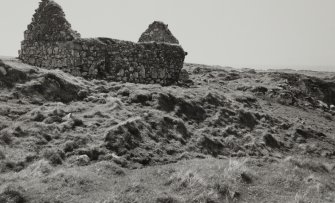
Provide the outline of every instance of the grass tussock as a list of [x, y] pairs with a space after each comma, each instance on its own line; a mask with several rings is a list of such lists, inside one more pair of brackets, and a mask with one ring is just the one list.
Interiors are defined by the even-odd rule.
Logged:
[[319, 161], [312, 160], [308, 159], [298, 159], [293, 157], [289, 157], [285, 159], [287, 160], [286, 161], [293, 165], [293, 166], [298, 167], [302, 169], [304, 169], [315, 172], [319, 172], [328, 173], [332, 171], [334, 167], [334, 166], [329, 165], [326, 163]]
[[63, 162], [64, 157], [65, 159], [65, 153], [58, 149], [45, 149], [42, 153], [44, 158], [49, 161], [49, 163], [55, 166], [57, 165], [61, 165]]
[[[230, 159], [227, 165], [223, 164], [210, 169], [208, 169], [208, 173], [207, 172], [195, 167], [191, 167], [187, 169], [174, 172], [169, 178], [165, 184], [172, 188], [174, 192], [181, 195], [186, 198], [186, 203], [187, 201], [194, 202], [223, 202], [221, 201], [233, 202], [238, 200], [240, 196], [240, 188], [243, 183], [251, 183], [252, 179], [250, 174], [252, 173], [246, 165], [247, 159], [240, 161]], [[213, 169], [217, 173], [211, 173]], [[207, 174], [209, 173], [212, 175]]]
[[23, 203], [27, 202], [27, 201], [24, 195], [23, 196], [24, 190], [23, 188], [9, 185], [4, 188], [0, 194], [0, 202], [5, 203]]
[[0, 149], [0, 160], [2, 160], [6, 159], [6, 156], [4, 152], [2, 152], [4, 151]]

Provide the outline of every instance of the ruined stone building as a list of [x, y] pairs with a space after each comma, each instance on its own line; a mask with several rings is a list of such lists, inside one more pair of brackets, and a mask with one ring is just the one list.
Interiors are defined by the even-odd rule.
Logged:
[[186, 53], [180, 45], [178, 41], [172, 34], [168, 28], [168, 26], [161, 22], [154, 22], [149, 27], [141, 36], [138, 43], [107, 38], [95, 38], [87, 39], [81, 38], [79, 33], [71, 29], [70, 23], [66, 20], [65, 15], [62, 9], [58, 4], [51, 0], [42, 0], [36, 12], [33, 16], [32, 22], [28, 25], [28, 29], [24, 32], [24, 36], [19, 53], [19, 58], [24, 62], [36, 66], [51, 69], [59, 69], [76, 76], [81, 76], [88, 79], [103, 79], [111, 81], [119, 81], [139, 83], [158, 83], [166, 85], [170, 84], [178, 80], [183, 64]]

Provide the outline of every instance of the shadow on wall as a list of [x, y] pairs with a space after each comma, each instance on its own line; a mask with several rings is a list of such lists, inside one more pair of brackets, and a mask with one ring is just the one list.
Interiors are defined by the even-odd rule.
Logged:
[[51, 0], [43, 0], [33, 16], [32, 22], [24, 33], [24, 39], [21, 44], [21, 49], [19, 52], [19, 57], [22, 61], [31, 65], [52, 69], [59, 69], [76, 76], [81, 76], [87, 79], [103, 79], [111, 81], [118, 81], [140, 83], [159, 83], [164, 85], [168, 85], [178, 81], [180, 72], [183, 66], [186, 53], [164, 23], [156, 21], [152, 23], [149, 27], [142, 35], [138, 43], [107, 38], [103, 38], [85, 39], [81, 38], [79, 33], [71, 29], [70, 23], [66, 20], [65, 15], [62, 9], [58, 4]]

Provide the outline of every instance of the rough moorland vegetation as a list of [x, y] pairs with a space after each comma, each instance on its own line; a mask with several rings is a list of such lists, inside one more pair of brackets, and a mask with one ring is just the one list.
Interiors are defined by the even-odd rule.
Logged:
[[335, 85], [334, 74], [321, 78], [298, 73], [270, 72], [257, 72], [251, 69], [235, 70], [186, 63], [183, 80], [171, 86], [110, 82], [102, 80], [87, 80], [56, 70], [47, 70], [23, 64], [17, 60], [4, 58], [0, 63], [0, 202], [179, 202], [334, 202], [335, 198]]

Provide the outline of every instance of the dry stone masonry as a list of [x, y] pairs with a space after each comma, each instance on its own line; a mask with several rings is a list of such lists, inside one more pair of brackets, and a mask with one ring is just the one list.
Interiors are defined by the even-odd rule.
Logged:
[[152, 41], [169, 43], [174, 44], [179, 44], [179, 42], [172, 34], [168, 28], [168, 26], [161, 22], [156, 21], [152, 23], [149, 27], [141, 36], [139, 40], [139, 42], [152, 42]]
[[62, 9], [58, 4], [51, 0], [42, 0], [39, 7], [33, 17], [32, 22], [28, 27], [24, 34], [24, 41], [22, 41], [19, 57], [22, 61], [31, 65], [52, 69], [60, 69], [73, 75], [77, 76], [81, 76], [88, 79], [103, 79], [111, 81], [119, 81], [139, 83], [159, 83], [164, 85], [168, 85], [178, 81], [186, 53], [164, 23], [160, 22], [155, 22], [149, 26], [148, 30], [142, 35], [138, 43], [107, 38], [101, 38], [87, 39], [81, 38], [79, 33], [71, 29], [70, 23], [66, 20], [65, 15]]

